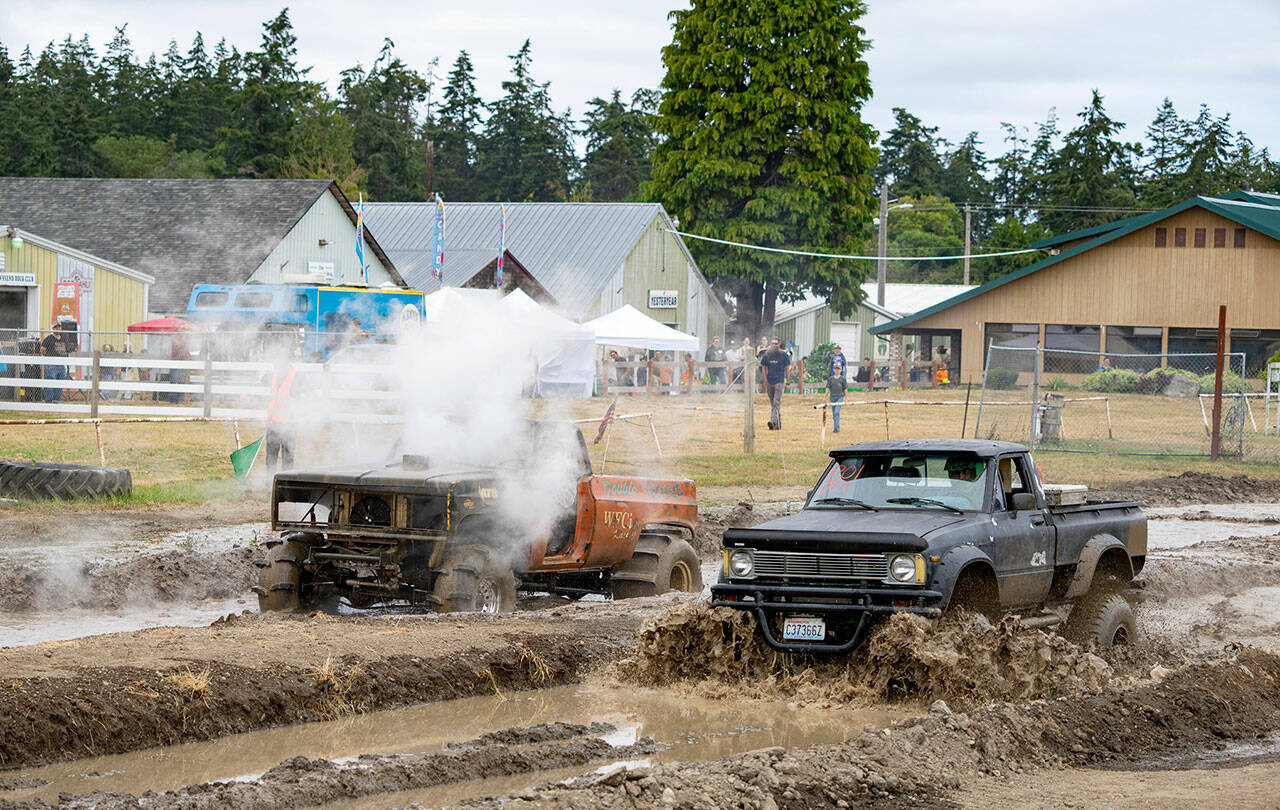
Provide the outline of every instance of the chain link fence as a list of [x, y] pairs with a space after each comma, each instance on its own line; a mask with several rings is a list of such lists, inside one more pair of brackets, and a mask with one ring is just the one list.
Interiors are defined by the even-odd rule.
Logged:
[[[1210, 456], [1216, 363], [1215, 353], [1122, 354], [993, 345], [989, 348], [973, 437], [1021, 442], [1042, 451], [1175, 456]], [[1244, 353], [1225, 354], [1220, 421], [1220, 454], [1256, 462], [1280, 463], [1280, 437], [1266, 430], [1264, 411], [1269, 404], [1264, 369], [1247, 376]]]

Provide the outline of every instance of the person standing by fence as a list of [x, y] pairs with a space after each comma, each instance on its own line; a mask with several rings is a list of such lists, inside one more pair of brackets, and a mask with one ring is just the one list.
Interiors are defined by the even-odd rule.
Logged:
[[840, 422], [841, 404], [845, 397], [847, 381], [847, 361], [839, 344], [836, 344], [834, 352], [831, 357], [827, 377], [827, 384], [829, 400], [832, 404], [831, 407], [833, 423], [833, 432], [840, 433]]
[[276, 363], [272, 373], [271, 384], [267, 407], [268, 422], [265, 441], [266, 451], [266, 466], [268, 473], [274, 472], [278, 455], [282, 470], [292, 467], [294, 459], [294, 444], [296, 436], [292, 395], [292, 386], [296, 377], [296, 367], [290, 362]]
[[781, 430], [781, 417], [780, 410], [782, 395], [786, 383], [791, 362], [791, 356], [781, 349], [781, 342], [778, 337], [774, 337], [768, 350], [764, 352], [760, 359], [760, 363], [764, 372], [765, 391], [771, 404], [771, 417], [767, 427], [771, 430]]
[[[714, 336], [703, 357], [706, 363], [721, 363], [726, 361], [726, 353], [721, 344], [721, 339]], [[714, 386], [725, 384], [725, 369], [713, 367], [708, 369], [709, 383]]]
[[[68, 356], [67, 346], [63, 338], [62, 324], [58, 323], [40, 342], [40, 354], [47, 357], [64, 357]], [[47, 364], [43, 367], [45, 380], [67, 380], [67, 369], [65, 365], [57, 364]], [[43, 401], [47, 404], [53, 404], [61, 401], [62, 391], [61, 387], [45, 387], [43, 391]]]

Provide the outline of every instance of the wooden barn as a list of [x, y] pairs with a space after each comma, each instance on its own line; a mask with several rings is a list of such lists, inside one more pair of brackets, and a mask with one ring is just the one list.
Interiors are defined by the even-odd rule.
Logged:
[[1259, 368], [1280, 345], [1280, 195], [1240, 191], [1221, 198], [1197, 197], [1162, 210], [1043, 240], [1034, 245], [1051, 253], [1043, 260], [912, 314], [870, 329], [874, 335], [919, 336], [925, 347], [950, 346], [952, 380], [980, 380], [990, 345], [1035, 346], [1086, 352], [1067, 368], [1044, 368], [1045, 373], [1091, 371], [1104, 355], [1207, 352], [1215, 351], [1219, 304], [1227, 307], [1229, 351], [1245, 352], [1250, 373]]

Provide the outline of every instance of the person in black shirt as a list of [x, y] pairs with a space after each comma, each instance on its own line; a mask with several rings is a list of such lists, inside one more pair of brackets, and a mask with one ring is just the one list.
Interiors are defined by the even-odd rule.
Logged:
[[[66, 357], [68, 353], [64, 336], [61, 331], [62, 325], [57, 323], [53, 330], [40, 341], [40, 350], [42, 355], [48, 357]], [[67, 366], [56, 364], [49, 364], [44, 366], [44, 379], [49, 380], [67, 380]], [[50, 404], [60, 402], [63, 389], [59, 387], [45, 387], [43, 391], [43, 401]]]
[[768, 350], [761, 355], [760, 362], [762, 367], [766, 393], [771, 404], [771, 416], [768, 426], [770, 430], [781, 430], [780, 406], [783, 391], [792, 360], [790, 355], [782, 350], [780, 338], [774, 337]]
[[[726, 358], [725, 352], [721, 345], [721, 341], [719, 337], [714, 337], [705, 352], [704, 361], [709, 363], [716, 362], [724, 362]], [[725, 369], [713, 367], [708, 369], [709, 382], [713, 385], [723, 385], [725, 382]]]

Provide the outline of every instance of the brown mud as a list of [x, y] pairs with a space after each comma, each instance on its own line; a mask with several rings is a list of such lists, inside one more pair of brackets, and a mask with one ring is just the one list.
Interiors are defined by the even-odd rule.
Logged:
[[1208, 473], [1188, 471], [1178, 475], [1128, 482], [1113, 488], [1091, 492], [1092, 497], [1138, 500], [1149, 506], [1176, 506], [1197, 503], [1242, 503], [1280, 500], [1280, 480], [1262, 479], [1244, 475], [1226, 477]]

